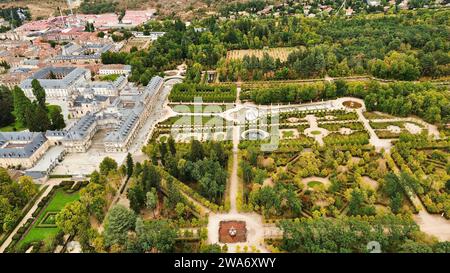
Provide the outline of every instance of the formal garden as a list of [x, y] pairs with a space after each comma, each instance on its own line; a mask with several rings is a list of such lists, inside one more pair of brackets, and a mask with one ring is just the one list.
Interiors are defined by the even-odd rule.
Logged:
[[33, 245], [33, 252], [46, 252], [53, 251], [57, 244], [64, 244], [62, 231], [57, 225], [57, 214], [63, 209], [65, 205], [74, 201], [79, 200], [79, 190], [83, 187], [87, 185], [88, 181], [80, 181], [76, 182], [72, 181], [64, 181], [59, 185], [54, 187], [47, 196], [46, 196], [39, 202], [36, 210], [23, 226], [20, 227], [17, 233], [13, 236], [13, 240], [7, 248], [11, 251], [25, 252]]
[[449, 140], [434, 140], [430, 138], [425, 134], [415, 135], [405, 133], [400, 135], [399, 140], [391, 151], [392, 158], [401, 171], [411, 174], [415, 177], [414, 183], [411, 184], [411, 188], [418, 195], [428, 212], [437, 214], [441, 214], [450, 220], [450, 145]]

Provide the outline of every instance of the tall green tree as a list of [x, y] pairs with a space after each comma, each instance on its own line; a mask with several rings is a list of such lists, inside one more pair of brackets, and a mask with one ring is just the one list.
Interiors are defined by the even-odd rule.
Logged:
[[124, 245], [126, 241], [127, 237], [127, 232], [134, 229], [136, 221], [136, 217], [135, 213], [129, 210], [125, 207], [121, 205], [114, 205], [108, 213], [105, 219], [104, 226], [104, 242], [107, 247], [116, 244], [120, 245]]
[[163, 220], [153, 220], [155, 221], [136, 222], [136, 230], [137, 239], [139, 247], [142, 252], [172, 252], [174, 249], [175, 243], [177, 236], [177, 230], [169, 221]]
[[13, 111], [14, 110], [13, 97], [12, 93], [10, 89], [3, 85], [0, 85], [0, 127], [6, 126], [14, 122], [14, 118]]
[[46, 107], [45, 102], [46, 104], [46, 94], [44, 89], [41, 85], [39, 81], [37, 79], [33, 79], [32, 82], [31, 82], [33, 95], [34, 95], [38, 104], [41, 108], [45, 109]]
[[22, 89], [21, 89], [17, 86], [15, 86], [13, 90], [13, 98], [14, 112], [14, 116], [15, 116], [17, 121], [18, 121], [24, 125], [26, 125], [27, 121], [26, 116], [32, 105], [31, 101], [25, 95]]
[[59, 130], [64, 129], [66, 125], [60, 108], [58, 107], [52, 107], [49, 114], [50, 115], [51, 125], [51, 129], [54, 130]]
[[117, 170], [118, 166], [117, 162], [113, 159], [109, 157], [105, 157], [100, 164], [99, 169], [100, 167], [100, 174], [105, 175], [107, 175], [110, 171]]
[[151, 210], [152, 210], [154, 215], [154, 211], [157, 207], [158, 202], [158, 198], [157, 193], [155, 188], [152, 188], [148, 193], [147, 191], [146, 198], [146, 207]]
[[127, 175], [129, 179], [133, 174], [133, 171], [134, 165], [132, 156], [129, 152], [127, 155], [126, 161], [126, 165]]
[[33, 132], [44, 132], [50, 129], [51, 127], [51, 123], [47, 113], [45, 109], [38, 105], [33, 103], [34, 104], [31, 104], [29, 109], [26, 110], [26, 125], [29, 130]]
[[74, 235], [85, 230], [89, 228], [89, 221], [87, 207], [79, 201], [75, 201], [67, 204], [56, 216], [56, 225], [63, 230], [65, 234]]

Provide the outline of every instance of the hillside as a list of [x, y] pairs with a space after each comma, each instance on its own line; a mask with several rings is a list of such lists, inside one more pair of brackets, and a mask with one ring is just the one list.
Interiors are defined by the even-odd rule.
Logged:
[[[215, 12], [222, 6], [235, 2], [245, 2], [249, 0], [177, 0], [173, 1], [161, 0], [101, 0], [107, 2], [117, 2], [116, 11], [127, 9], [135, 9], [156, 8], [161, 16], [175, 15], [185, 20], [190, 20], [194, 18], [203, 16], [211, 12]], [[17, 7], [27, 7], [30, 9], [33, 19], [59, 14], [58, 7], [64, 12], [68, 10], [67, 0], [0, 0], [0, 8]], [[72, 4], [78, 1], [72, 0]]]

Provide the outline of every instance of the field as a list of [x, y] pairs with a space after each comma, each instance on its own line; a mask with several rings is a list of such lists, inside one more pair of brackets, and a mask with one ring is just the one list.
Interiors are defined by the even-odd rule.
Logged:
[[148, 47], [149, 46], [151, 42], [150, 39], [142, 38], [130, 38], [120, 51], [123, 52], [130, 52], [130, 50], [134, 47], [135, 47], [139, 50], [141, 50]]
[[52, 214], [59, 212], [67, 203], [75, 201], [79, 199], [79, 192], [69, 194], [62, 189], [58, 189], [55, 193], [53, 197], [46, 208], [41, 212], [38, 218], [35, 222], [26, 236], [21, 240], [20, 244], [22, 245], [30, 242], [39, 241], [46, 239], [57, 234], [59, 230], [55, 225], [49, 224], [49, 217], [49, 213]]
[[265, 52], [275, 59], [279, 59], [283, 62], [286, 61], [290, 53], [296, 50], [296, 48], [290, 47], [284, 47], [286, 48], [282, 48], [258, 49], [250, 49], [236, 50], [232, 50], [227, 52], [227, 59], [230, 60], [238, 60], [242, 59], [246, 56], [256, 56], [260, 60], [263, 56]]

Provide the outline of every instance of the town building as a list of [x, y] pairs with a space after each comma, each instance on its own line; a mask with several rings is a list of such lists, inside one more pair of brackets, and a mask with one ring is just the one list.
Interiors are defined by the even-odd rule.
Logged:
[[28, 78], [21, 82], [20, 87], [28, 98], [34, 99], [34, 95], [32, 91], [32, 80], [37, 79], [46, 92], [46, 97], [49, 98], [65, 99], [71, 95], [76, 91], [78, 86], [83, 84], [90, 80], [91, 76], [91, 72], [87, 69], [72, 67], [47, 67], [38, 71]]
[[99, 75], [115, 75], [113, 74], [120, 75], [127, 75], [131, 74], [131, 67], [130, 65], [114, 64], [110, 64], [108, 65], [104, 65], [98, 70]]
[[108, 81], [88, 81], [82, 84], [77, 87], [77, 91], [82, 94], [88, 94], [93, 93], [94, 95], [107, 96], [118, 96], [121, 89], [123, 89], [127, 83], [127, 76], [122, 75], [112, 82]]
[[62, 142], [67, 152], [80, 153], [86, 152], [91, 146], [95, 134], [102, 129], [108, 132], [102, 141], [105, 151], [110, 152], [126, 152], [142, 126], [148, 117], [155, 103], [156, 96], [162, 88], [164, 82], [162, 77], [156, 76], [149, 83], [142, 94], [137, 94], [133, 96], [120, 97], [116, 99], [106, 109], [95, 112], [89, 112], [74, 124], [67, 132]]
[[109, 44], [89, 44], [81, 45], [73, 43], [70, 43], [62, 47], [62, 53], [52, 59], [52, 62], [57, 63], [101, 63], [101, 54], [113, 49], [115, 45]]
[[70, 118], [74, 118], [78, 119], [90, 113], [95, 113], [104, 110], [111, 105], [113, 98], [109, 96], [104, 96], [92, 94], [87, 94], [75, 96], [73, 99], [68, 102], [68, 105]]
[[13, 70], [5, 74], [0, 74], [0, 85], [4, 85], [11, 89], [15, 87], [20, 85], [22, 81], [31, 76], [33, 73], [29, 71], [19, 70]]
[[148, 34], [143, 32], [142, 32], [135, 31], [131, 33], [135, 36], [133, 37], [140, 38], [149, 39], [153, 42], [157, 40], [160, 37], [164, 36], [166, 32], [149, 32]]
[[43, 132], [0, 132], [0, 167], [7, 168], [31, 168], [46, 152], [50, 146], [50, 143]]

